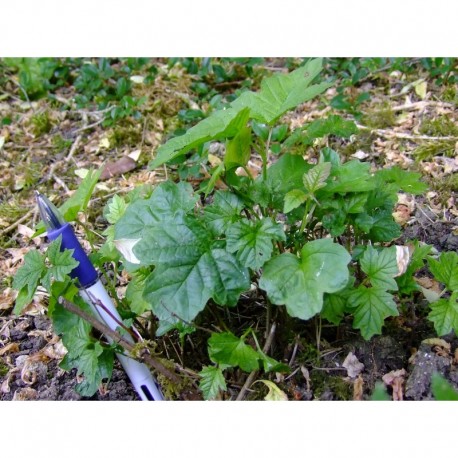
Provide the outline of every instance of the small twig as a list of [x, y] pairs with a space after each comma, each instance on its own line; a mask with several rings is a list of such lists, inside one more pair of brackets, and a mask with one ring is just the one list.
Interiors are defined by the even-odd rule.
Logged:
[[[257, 370], [253, 370], [249, 375], [241, 389], [235, 401], [241, 401], [250, 387], [252, 383], [258, 372]], [[264, 354], [267, 353], [273, 341], [276, 329], [276, 323], [273, 323], [271, 327], [269, 335], [262, 350]]]
[[392, 107], [390, 107], [391, 112], [392, 111], [417, 110], [421, 110], [421, 109], [426, 107], [427, 106], [438, 106], [448, 108], [454, 108], [453, 104], [443, 102], [429, 101], [420, 101], [418, 102], [405, 104]]
[[24, 215], [14, 223], [9, 226], [1, 231], [0, 232], [0, 236], [2, 236], [10, 232], [14, 229], [20, 224], [25, 221], [32, 215], [35, 210], [36, 209], [31, 209], [33, 210], [30, 210]]
[[412, 135], [404, 133], [400, 133], [392, 131], [381, 129], [372, 129], [366, 126], [361, 125], [357, 124], [358, 129], [367, 130], [378, 135], [388, 138], [398, 138], [414, 140], [428, 140], [432, 141], [443, 140], [458, 140], [458, 137], [452, 136], [447, 136], [439, 137], [423, 135]]
[[100, 124], [106, 119], [104, 118], [102, 118], [97, 121], [93, 123], [75, 130], [74, 133], [78, 133], [83, 131], [88, 130], [94, 127], [95, 127]]
[[[118, 332], [114, 331], [91, 315], [90, 315], [74, 304], [64, 299], [63, 298], [61, 305], [68, 311], [77, 315], [86, 321], [99, 331], [111, 339], [125, 349], [128, 353], [132, 353], [135, 349], [133, 345], [124, 339]], [[168, 369], [159, 361], [148, 353], [146, 349], [139, 354], [139, 360], [149, 365], [150, 367], [155, 369], [175, 383], [180, 383], [179, 377]]]

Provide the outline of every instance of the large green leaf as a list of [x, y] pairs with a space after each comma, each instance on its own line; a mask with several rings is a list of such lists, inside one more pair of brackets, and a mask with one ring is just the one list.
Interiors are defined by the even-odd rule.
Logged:
[[210, 298], [220, 305], [232, 306], [236, 304], [241, 293], [250, 287], [248, 271], [242, 267], [233, 255], [222, 249], [201, 245], [201, 252], [196, 256], [180, 263], [170, 264], [165, 263], [159, 264], [145, 282], [144, 299], [150, 303], [153, 311], [159, 319], [172, 323], [176, 323], [182, 320], [187, 323], [191, 322], [204, 307]]
[[177, 184], [168, 181], [160, 184], [153, 192], [149, 198], [137, 200], [127, 207], [122, 216], [115, 225], [115, 240], [127, 239], [132, 240], [141, 239], [146, 232], [168, 221], [172, 221], [176, 219], [181, 219], [183, 215], [193, 209], [198, 197], [194, 195], [191, 184], [182, 182]]
[[232, 253], [237, 252], [236, 256], [239, 261], [246, 267], [256, 270], [262, 267], [266, 261], [270, 259], [273, 249], [272, 240], [278, 241], [287, 239], [281, 225], [275, 223], [269, 218], [265, 218], [257, 221], [242, 220], [230, 226], [226, 233], [227, 250]]
[[199, 374], [201, 377], [199, 384], [199, 388], [201, 389], [203, 396], [205, 400], [210, 400], [215, 398], [221, 390], [226, 392], [227, 388], [225, 381], [221, 368], [213, 366], [205, 366]]
[[154, 169], [163, 164], [175, 158], [208, 141], [234, 137], [247, 123], [250, 109], [243, 106], [219, 110], [190, 129], [184, 135], [173, 138], [158, 148], [156, 158], [149, 163], [149, 168]]
[[328, 83], [321, 83], [310, 86], [311, 83], [320, 72], [322, 68], [322, 59], [314, 59], [303, 66], [288, 74], [277, 74], [262, 81], [260, 91], [256, 93], [252, 92], [245, 92], [230, 105], [237, 108], [249, 107], [251, 112], [251, 117], [258, 121], [271, 125], [289, 110], [311, 99], [324, 91], [332, 85]]
[[214, 362], [229, 367], [239, 367], [243, 370], [249, 372], [258, 369], [260, 356], [257, 351], [245, 343], [243, 338], [239, 338], [230, 332], [214, 333], [208, 341], [208, 348], [210, 359]]
[[269, 298], [274, 304], [281, 305], [285, 304], [290, 315], [298, 318], [307, 319], [320, 312], [323, 306], [323, 294], [336, 292], [345, 287], [349, 276], [347, 265], [352, 258], [342, 246], [334, 243], [329, 239], [320, 239], [308, 243], [301, 249], [301, 257], [299, 258], [290, 253], [284, 253], [272, 259], [265, 264], [264, 271], [259, 284], [267, 293]]
[[13, 288], [19, 292], [13, 311], [14, 314], [18, 314], [32, 301], [37, 285], [46, 269], [44, 259], [38, 250], [31, 250], [24, 255], [24, 263], [18, 270], [13, 280]]
[[441, 336], [448, 334], [453, 330], [458, 331], [458, 306], [455, 295], [453, 295], [448, 299], [440, 299], [436, 302], [430, 304], [431, 311], [428, 316], [428, 319], [434, 323], [434, 327], [438, 335]]
[[396, 247], [385, 248], [379, 251], [368, 245], [360, 262], [362, 270], [366, 273], [373, 287], [385, 290], [397, 290], [398, 288], [394, 277], [397, 275], [399, 270], [397, 265], [396, 252]]
[[427, 259], [431, 272], [437, 280], [446, 285], [447, 289], [452, 292], [458, 290], [458, 253], [450, 251], [450, 252], [442, 252], [438, 260], [431, 257]]
[[349, 295], [348, 302], [348, 306], [355, 309], [353, 313], [354, 315], [353, 327], [361, 330], [361, 334], [366, 341], [376, 334], [381, 334], [381, 329], [385, 319], [390, 316], [398, 316], [399, 314], [392, 295], [388, 292], [381, 288], [367, 288], [363, 285], [361, 285]]

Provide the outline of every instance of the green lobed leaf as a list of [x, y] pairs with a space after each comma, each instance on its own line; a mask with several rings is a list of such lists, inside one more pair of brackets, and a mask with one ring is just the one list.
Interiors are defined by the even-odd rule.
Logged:
[[46, 269], [43, 255], [37, 250], [31, 250], [24, 255], [24, 264], [19, 268], [14, 277], [12, 287], [19, 292], [13, 311], [14, 314], [18, 315], [32, 300], [39, 282]]
[[372, 216], [366, 215], [367, 218], [369, 216], [371, 222], [369, 231], [366, 231], [368, 234], [367, 238], [373, 242], [389, 242], [399, 237], [401, 234], [400, 226], [395, 221], [390, 210], [385, 210], [377, 212]]
[[181, 182], [177, 184], [167, 181], [156, 187], [149, 198], [137, 200], [128, 206], [123, 215], [115, 225], [115, 240], [126, 239], [133, 240], [142, 238], [144, 234], [151, 229], [168, 221], [172, 221], [178, 218], [182, 218], [183, 214], [191, 211], [194, 207], [198, 197], [194, 195], [192, 187], [189, 183]]
[[273, 258], [265, 264], [263, 273], [259, 283], [260, 287], [266, 291], [271, 302], [277, 305], [286, 305], [288, 313], [292, 316], [306, 320], [322, 310], [323, 304], [323, 294], [337, 292], [346, 286], [349, 276], [347, 265], [351, 259], [349, 253], [341, 246], [328, 239], [320, 239], [305, 244], [301, 251], [300, 259], [290, 253], [284, 253]]
[[107, 221], [111, 224], [115, 224], [123, 215], [127, 207], [127, 205], [123, 198], [118, 195], [114, 195], [112, 199], [111, 198], [104, 209], [104, 216]]
[[286, 237], [283, 229], [280, 224], [274, 222], [269, 217], [256, 221], [251, 221], [244, 219], [229, 226], [226, 235], [227, 250], [231, 253], [237, 252], [236, 257], [245, 267], [256, 270], [261, 268], [271, 257], [273, 248], [272, 241], [285, 241]]
[[156, 158], [148, 164], [148, 168], [153, 169], [175, 158], [208, 141], [234, 137], [246, 124], [248, 120], [250, 109], [244, 106], [238, 106], [213, 112], [209, 117], [201, 121], [181, 136], [173, 138], [158, 148]]
[[228, 191], [217, 191], [214, 195], [214, 199], [213, 203], [204, 209], [204, 216], [205, 220], [216, 236], [223, 234], [231, 224], [235, 223], [240, 218], [240, 214], [244, 206], [240, 198], [234, 194]]
[[224, 332], [222, 333], [213, 333], [208, 342], [208, 349], [210, 358], [213, 362], [230, 367], [239, 367], [246, 372], [250, 372], [259, 368], [259, 356], [258, 352], [244, 342], [244, 338], [239, 338], [230, 332]]
[[324, 91], [332, 85], [328, 83], [321, 83], [310, 86], [311, 83], [320, 72], [322, 68], [322, 59], [314, 59], [303, 66], [288, 74], [277, 74], [265, 79], [261, 82], [261, 87], [260, 91], [256, 93], [248, 91], [243, 93], [240, 97], [233, 102], [230, 106], [236, 108], [249, 107], [251, 116], [257, 121], [271, 125], [281, 116], [289, 110], [311, 99]]
[[458, 291], [458, 253], [450, 251], [441, 253], [439, 259], [437, 260], [431, 257], [428, 258], [429, 269], [436, 279], [445, 285], [449, 291]]
[[129, 304], [130, 310], [132, 310], [136, 315], [140, 315], [146, 311], [150, 309], [150, 304], [144, 300], [143, 295], [146, 277], [144, 275], [135, 273], [130, 280], [126, 290], [126, 299]]
[[307, 195], [302, 190], [294, 189], [285, 194], [284, 206], [283, 211], [285, 214], [290, 212], [304, 203], [307, 199]]
[[215, 399], [220, 391], [226, 391], [227, 389], [226, 383], [221, 368], [213, 366], [205, 366], [199, 374], [202, 377], [199, 383], [199, 387], [202, 392], [203, 396], [205, 400], [210, 400]]
[[396, 281], [394, 277], [398, 274], [398, 268], [396, 254], [396, 247], [384, 248], [378, 251], [369, 245], [366, 249], [361, 259], [360, 264], [362, 269], [367, 275], [371, 283], [374, 288], [382, 289], [386, 291], [390, 290], [394, 291], [398, 289]]
[[144, 299], [150, 303], [153, 311], [159, 319], [173, 323], [181, 321], [191, 322], [204, 307], [210, 298], [220, 305], [232, 306], [236, 304], [241, 293], [248, 289], [250, 285], [248, 271], [242, 267], [233, 255], [222, 249], [207, 247], [198, 257], [185, 263], [175, 263], [177, 265], [159, 264], [145, 282]]
[[423, 176], [419, 173], [416, 173], [403, 170], [399, 166], [395, 166], [390, 168], [380, 170], [376, 172], [376, 176], [382, 179], [386, 183], [395, 183], [399, 190], [413, 194], [421, 194], [425, 192], [428, 188], [427, 184], [420, 181], [420, 178]]
[[448, 334], [453, 330], [458, 331], [458, 306], [455, 295], [453, 295], [448, 299], [440, 299], [436, 302], [430, 304], [431, 311], [428, 315], [428, 319], [434, 323], [434, 327], [438, 335], [441, 336]]
[[326, 181], [330, 175], [331, 169], [331, 162], [323, 162], [316, 165], [303, 175], [303, 183], [306, 190], [310, 195], [315, 195], [316, 191], [326, 186]]
[[327, 320], [337, 326], [341, 322], [345, 312], [347, 304], [347, 297], [338, 293], [334, 293], [332, 294], [325, 294], [324, 297], [323, 308], [321, 312], [321, 317]]
[[354, 315], [353, 328], [360, 329], [363, 339], [369, 340], [374, 334], [381, 334], [381, 329], [385, 319], [390, 316], [398, 316], [399, 312], [391, 294], [383, 289], [379, 288], [367, 288], [363, 285], [361, 285], [349, 295], [348, 302], [348, 306], [355, 309], [353, 313]]
[[48, 246], [47, 255], [51, 265], [47, 268], [46, 273], [40, 281], [49, 293], [51, 290], [51, 280], [53, 279], [59, 282], [63, 282], [71, 272], [75, 268], [79, 265], [79, 262], [73, 258], [74, 249], [67, 249], [60, 252], [62, 239], [61, 235]]

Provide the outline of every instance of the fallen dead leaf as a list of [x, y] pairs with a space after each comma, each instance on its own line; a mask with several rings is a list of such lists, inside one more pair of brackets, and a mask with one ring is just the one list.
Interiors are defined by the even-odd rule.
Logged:
[[361, 374], [359, 374], [359, 375], [354, 382], [353, 387], [353, 400], [362, 400], [363, 398], [363, 387], [364, 383]]
[[392, 396], [394, 401], [399, 401], [403, 400], [403, 389], [404, 379], [406, 372], [404, 368], [399, 370], [395, 370], [388, 373], [383, 376], [382, 379], [385, 385], [392, 387], [393, 392]]
[[36, 390], [34, 389], [29, 387], [25, 387], [25, 388], [20, 389], [15, 392], [13, 397], [13, 401], [22, 401], [33, 400], [37, 398], [38, 394]]
[[0, 356], [2, 356], [6, 354], [15, 353], [19, 351], [19, 346], [17, 343], [13, 342], [12, 342], [0, 349]]
[[114, 162], [108, 162], [105, 166], [100, 176], [100, 180], [106, 180], [115, 176], [121, 175], [130, 171], [134, 170], [137, 166], [137, 164], [135, 160], [128, 156], [125, 156]]
[[411, 213], [408, 207], [402, 204], [398, 204], [395, 209], [395, 210], [392, 214], [392, 215], [396, 222], [402, 226], [406, 225], [409, 221], [411, 217]]
[[342, 365], [346, 370], [347, 368], [347, 373], [350, 378], [354, 378], [360, 374], [360, 373], [364, 368], [364, 364], [362, 364], [352, 352], [349, 352]]
[[406, 271], [409, 264], [413, 248], [408, 246], [396, 246], [396, 258], [398, 269], [398, 273], [394, 276], [396, 277], [404, 274]]
[[268, 380], [259, 380], [254, 383], [260, 382], [264, 383], [268, 388], [269, 390], [268, 394], [263, 398], [267, 401], [288, 401], [288, 398], [286, 394], [274, 383]]

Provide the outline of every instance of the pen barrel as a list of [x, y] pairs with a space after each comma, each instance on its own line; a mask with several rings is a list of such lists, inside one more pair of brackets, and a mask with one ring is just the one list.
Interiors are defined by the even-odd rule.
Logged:
[[[158, 384], [147, 366], [126, 355], [116, 354], [119, 360], [137, 392], [142, 400], [164, 400]], [[114, 331], [119, 327], [119, 324], [122, 320], [116, 308], [101, 281], [99, 280], [94, 285], [80, 290], [80, 294], [83, 298], [93, 309], [96, 314], [106, 323], [108, 327]], [[123, 337], [133, 345], [134, 341], [130, 334], [125, 334]], [[113, 339], [108, 338], [111, 344]], [[104, 309], [99, 305], [103, 303]]]
[[80, 286], [84, 288], [92, 285], [97, 282], [98, 278], [97, 272], [78, 240], [70, 224], [68, 223], [59, 228], [52, 230], [48, 230], [47, 235], [50, 240], [55, 240], [61, 235], [62, 237], [61, 250], [68, 249], [74, 249], [73, 258], [79, 262], [78, 266], [71, 271], [70, 276], [73, 278], [77, 278]]

